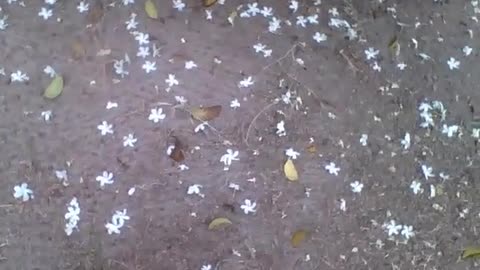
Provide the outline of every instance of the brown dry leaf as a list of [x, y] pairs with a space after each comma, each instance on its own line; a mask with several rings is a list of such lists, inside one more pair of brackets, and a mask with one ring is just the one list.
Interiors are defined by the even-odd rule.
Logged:
[[208, 226], [209, 231], [210, 230], [213, 230], [225, 227], [230, 225], [233, 223], [227, 218], [223, 217], [219, 217], [214, 219], [213, 219]]
[[73, 59], [78, 60], [84, 57], [86, 53], [85, 47], [83, 45], [80, 40], [76, 39], [71, 45], [72, 55]]
[[154, 19], [158, 19], [158, 13], [157, 8], [155, 4], [152, 0], [146, 0], [144, 8], [146, 13], [149, 18]]
[[192, 117], [200, 121], [208, 121], [212, 120], [220, 115], [222, 109], [222, 105], [214, 105], [216, 106], [204, 107], [196, 107], [191, 109], [191, 113]]
[[317, 151], [316, 145], [314, 144], [309, 144], [311, 145], [307, 146], [307, 151], [312, 154], [315, 154]]
[[284, 167], [284, 172], [287, 179], [291, 181], [297, 181], [299, 177], [298, 178], [298, 173], [292, 160], [290, 159], [289, 159], [285, 162]]
[[104, 15], [104, 8], [102, 2], [99, 0], [96, 1], [96, 2], [90, 10], [87, 16], [87, 20], [88, 24], [90, 24], [94, 25], [100, 22]]
[[471, 246], [473, 247], [468, 247], [463, 250], [461, 257], [463, 259], [473, 258], [477, 258], [480, 257], [480, 247], [478, 246]]
[[291, 245], [295, 248], [299, 247], [302, 242], [304, 242], [307, 236], [307, 231], [303, 230], [298, 230], [294, 232], [291, 238]]
[[168, 140], [168, 148], [170, 152], [169, 157], [175, 161], [177, 162], [181, 162], [185, 159], [184, 154], [182, 149], [182, 145], [180, 141], [177, 137], [173, 136], [170, 136]]
[[216, 0], [203, 0], [203, 3], [204, 7], [209, 7], [213, 5], [218, 1]]

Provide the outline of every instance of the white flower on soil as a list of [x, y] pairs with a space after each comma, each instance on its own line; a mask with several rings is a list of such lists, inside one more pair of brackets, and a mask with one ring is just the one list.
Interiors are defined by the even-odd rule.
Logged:
[[276, 17], [272, 17], [272, 18], [269, 22], [269, 26], [268, 28], [270, 33], [276, 33], [281, 27], [281, 20], [277, 19]]
[[238, 155], [239, 157], [239, 151], [234, 151], [231, 149], [227, 149], [226, 154], [222, 155], [221, 159], [220, 157], [220, 163], [221, 161], [224, 165], [224, 170], [228, 170], [230, 165], [232, 164], [232, 161], [237, 161], [239, 160]]
[[319, 24], [318, 19], [318, 14], [314, 14], [312, 15], [306, 17], [306, 18], [308, 22], [308, 23], [313, 24]]
[[194, 132], [197, 133], [201, 131], [204, 131], [206, 127], [207, 125], [208, 127], [208, 122], [204, 122], [202, 123], [201, 123], [194, 128]]
[[151, 109], [151, 112], [148, 118], [148, 120], [155, 122], [153, 123], [157, 123], [161, 120], [165, 119], [166, 117], [167, 116], [163, 113], [163, 109], [161, 108], [153, 108], [155, 109]]
[[149, 44], [149, 34], [147, 34], [140, 32], [135, 32], [135, 41], [136, 39], [139, 45]]
[[24, 82], [29, 81], [29, 78], [26, 74], [19, 70], [18, 70], [15, 72], [10, 74], [11, 83], [12, 82]]
[[142, 69], [144, 69], [147, 74], [151, 72], [151, 71], [155, 71], [156, 69], [156, 62], [154, 61], [145, 61], [143, 65], [142, 64]]
[[211, 265], [209, 264], [205, 265], [204, 264], [201, 268], [201, 270], [213, 270]]
[[273, 15], [273, 8], [271, 7], [264, 6], [262, 10], [260, 12], [263, 16], [267, 18], [268, 17], [274, 16]]
[[134, 4], [135, 0], [122, 0], [123, 5], [126, 6], [130, 4]]
[[301, 26], [301, 27], [305, 28], [307, 23], [308, 23], [308, 20], [303, 16], [297, 16], [296, 19], [297, 19], [296, 24], [297, 26]]
[[459, 127], [458, 125], [454, 125], [448, 126], [445, 124], [443, 125], [442, 134], [447, 134], [447, 137], [451, 138], [459, 132]]
[[147, 46], [139, 46], [138, 49], [137, 56], [143, 58], [145, 58], [150, 55], [150, 51], [148, 50], [151, 49]]
[[256, 202], [252, 202], [251, 200], [247, 199], [245, 199], [243, 205], [241, 205], [241, 209], [243, 210], [245, 214], [254, 213], [256, 212]]
[[137, 17], [136, 13], [132, 13], [130, 16], [130, 18], [127, 22], [126, 20], [125, 23], [127, 31], [129, 30], [136, 29], [138, 25], [138, 22], [136, 20], [136, 15]]
[[8, 17], [9, 16], [5, 15], [4, 16], [0, 18], [0, 30], [4, 30], [6, 29], [8, 25], [7, 21]]
[[362, 189], [363, 189], [364, 185], [358, 181], [355, 181], [350, 184], [352, 191], [352, 192], [357, 193], [361, 193]]
[[403, 71], [407, 66], [404, 62], [399, 63], [397, 64], [397, 68], [398, 68]]
[[189, 186], [187, 192], [188, 195], [192, 195], [195, 194], [203, 198], [206, 196], [202, 193], [201, 192], [202, 185], [196, 184], [193, 185]]
[[241, 88], [245, 88], [250, 86], [254, 84], [254, 82], [252, 76], [249, 76], [245, 78], [238, 83], [238, 86]]
[[48, 111], [43, 111], [41, 112], [41, 116], [46, 122], [50, 121], [50, 120], [52, 116], [52, 111], [50, 110], [46, 110]]
[[293, 160], [297, 159], [298, 156], [300, 156], [300, 153], [295, 151], [295, 150], [292, 149], [294, 148], [290, 148], [286, 150], [285, 153], [287, 156], [288, 157], [292, 159]]
[[102, 136], [104, 136], [108, 134], [113, 134], [113, 125], [108, 123], [109, 122], [104, 121], [103, 120], [101, 124], [97, 126], [97, 128], [101, 133]]
[[45, 4], [52, 5], [54, 5], [55, 4], [57, 0], [45, 0]]
[[326, 34], [318, 32], [317, 32], [313, 35], [313, 39], [318, 43], [320, 43], [326, 41], [328, 38]]
[[460, 63], [460, 61], [458, 61], [454, 58], [452, 57], [451, 56], [447, 62], [447, 64], [450, 70], [459, 69]]
[[118, 234], [120, 234], [120, 230], [124, 225], [126, 220], [130, 220], [130, 218], [127, 214], [126, 208], [122, 210], [124, 211], [116, 211], [114, 215], [112, 217], [111, 223], [109, 223], [105, 224], [105, 228], [106, 228], [109, 235], [113, 233]]
[[55, 173], [56, 178], [61, 181], [62, 181], [62, 182], [64, 186], [68, 186], [68, 175], [66, 170], [56, 170]]
[[414, 231], [413, 230], [413, 226], [411, 226], [403, 225], [401, 232], [401, 235], [405, 237], [406, 240], [408, 240], [415, 235]]
[[235, 99], [230, 102], [230, 107], [233, 109], [239, 108], [240, 107], [240, 103], [239, 103], [238, 99]]
[[407, 132], [404, 137], [401, 141], [402, 146], [403, 144], [404, 150], [405, 150], [409, 149], [411, 145], [411, 138], [409, 133]]
[[411, 182], [410, 188], [415, 195], [421, 193], [423, 193], [423, 188], [422, 190], [421, 183], [419, 182], [414, 180], [413, 182], [412, 180], [412, 184]]
[[123, 146], [126, 147], [134, 147], [134, 145], [137, 141], [137, 137], [136, 139], [132, 133], [131, 133], [129, 134], [128, 135], [123, 137]]
[[105, 171], [103, 171], [102, 175], [100, 175], [96, 177], [96, 181], [99, 182], [101, 187], [103, 187], [107, 184], [114, 184], [113, 173]]
[[337, 165], [333, 162], [328, 163], [330, 164], [325, 165], [325, 168], [330, 174], [338, 176], [338, 174], [340, 170], [340, 168], [336, 166]]
[[398, 235], [403, 227], [402, 225], [397, 224], [395, 220], [390, 220], [390, 223], [387, 223], [382, 226], [384, 227], [386, 232], [387, 232], [388, 236]]
[[277, 123], [276, 128], [277, 129], [276, 133], [279, 137], [286, 136], [285, 124], [283, 120], [281, 120], [281, 121]]
[[328, 12], [331, 16], [336, 17], [340, 16], [339, 15], [338, 9], [335, 7], [333, 7], [329, 9]]
[[89, 10], [89, 4], [87, 3], [84, 2], [86, 1], [82, 1], [78, 4], [77, 9], [80, 13], [83, 13]]
[[376, 59], [379, 53], [379, 50], [374, 49], [373, 47], [369, 47], [369, 48], [364, 51], [364, 52], [366, 56], [366, 60]]
[[48, 65], [43, 69], [45, 70], [43, 70], [45, 74], [46, 74], [52, 78], [55, 77], [56, 73], [54, 69], [49, 65]]
[[46, 20], [53, 15], [53, 14], [51, 9], [48, 9], [44, 7], [43, 6], [38, 14], [38, 16], [42, 17], [45, 21]]
[[72, 199], [67, 207], [67, 212], [64, 217], [67, 221], [65, 227], [65, 232], [68, 236], [72, 234], [74, 229], [78, 229], [78, 223], [80, 219], [79, 215], [80, 213], [80, 208], [76, 197], [72, 197], [74, 198]]
[[172, 0], [172, 7], [178, 11], [181, 12], [186, 7], [185, 2], [184, 4], [182, 0]]
[[189, 170], [189, 167], [185, 164], [180, 164], [178, 167], [179, 170], [182, 171]]
[[359, 140], [360, 144], [363, 146], [367, 146], [368, 140], [368, 135], [366, 134], [362, 134]]
[[117, 108], [118, 107], [118, 103], [114, 102], [108, 101], [106, 107], [107, 110], [109, 110], [113, 108]]
[[176, 78], [175, 74], [168, 74], [168, 78], [165, 81], [165, 82], [168, 86], [169, 88], [174, 86], [175, 85], [179, 85], [179, 81]]
[[185, 62], [185, 69], [189, 70], [194, 68], [198, 67], [196, 63], [194, 61], [190, 60], [190, 61]]
[[237, 184], [233, 183], [229, 183], [229, 187], [228, 185], [229, 188], [235, 190], [233, 191], [238, 191], [240, 190], [240, 186]]
[[247, 6], [248, 9], [246, 11], [249, 15], [254, 16], [255, 16], [262, 11], [258, 8], [258, 3], [256, 2], [252, 2], [254, 3], [248, 3]]
[[33, 199], [33, 192], [32, 190], [28, 188], [28, 184], [27, 183], [23, 183], [19, 185], [17, 185], [15, 186], [13, 195], [15, 199], [20, 199], [24, 202], [28, 201], [29, 199]]
[[462, 50], [465, 56], [468, 56], [472, 53], [473, 49], [467, 45], [468, 46], [463, 47], [463, 48]]
[[433, 168], [431, 167], [426, 166], [428, 165], [422, 165], [421, 167], [423, 175], [427, 181], [430, 177], [434, 177], [435, 175], [433, 173]]
[[298, 1], [294, 0], [290, 0], [289, 9], [292, 10], [293, 14], [294, 13], [298, 10], [299, 5]]

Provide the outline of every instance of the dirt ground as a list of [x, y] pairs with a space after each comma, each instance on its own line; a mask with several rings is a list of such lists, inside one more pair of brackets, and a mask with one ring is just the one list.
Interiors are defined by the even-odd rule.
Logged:
[[[4, 186], [0, 191], [0, 270], [69, 269], [81, 270], [139, 269], [232, 269], [478, 269], [476, 261], [459, 259], [464, 247], [478, 245], [479, 207], [477, 138], [475, 127], [480, 98], [475, 62], [480, 44], [477, 19], [477, 1], [349, 1], [345, 0], [299, 1], [296, 12], [292, 1], [258, 1], [258, 8], [273, 7], [273, 16], [282, 22], [273, 34], [270, 15], [255, 14], [255, 5], [230, 0], [205, 8], [200, 1], [185, 0], [182, 12], [172, 7], [172, 1], [154, 0], [159, 18], [148, 18], [142, 0], [88, 0], [90, 10], [80, 13], [77, 7], [81, 1], [3, 1], [0, 16], [8, 24], [0, 33], [0, 66], [6, 74], [0, 76], [0, 178]], [[64, 78], [64, 90], [55, 100], [42, 97], [52, 78], [43, 71], [48, 65]], [[190, 115], [197, 107], [222, 105], [220, 115], [204, 124], [204, 131], [194, 132], [201, 121]], [[70, 236], [65, 233], [67, 205], [76, 197], [80, 210], [78, 222]], [[125, 209], [128, 217], [119, 233], [109, 234], [106, 227], [115, 212]], [[433, 105], [433, 126], [422, 128], [421, 103]], [[146, 33], [150, 55], [144, 59], [138, 55], [138, 32]], [[25, 201], [12, 195], [20, 183], [26, 183], [35, 196]], [[284, 163], [290, 158], [299, 174], [298, 181], [288, 181], [284, 173]], [[209, 222], [218, 217], [228, 218], [232, 224], [209, 230]], [[123, 77], [115, 72], [114, 61], [124, 59], [129, 56], [124, 68], [129, 74]], [[225, 171], [221, 159], [227, 150], [239, 151]], [[185, 160], [166, 153], [174, 137]], [[97, 179], [104, 171], [113, 173], [113, 182], [102, 187]], [[156, 122], [149, 120], [151, 109], [162, 108], [165, 117]], [[102, 136], [98, 127], [104, 120], [113, 126], [113, 133]], [[29, 81], [18, 82], [10, 75], [18, 70], [28, 75]], [[137, 140], [132, 147], [124, 146], [124, 137], [131, 133]], [[156, 70], [147, 73], [142, 67], [146, 61], [156, 62]], [[38, 14], [43, 7], [52, 10], [52, 16], [45, 20]], [[126, 23], [134, 13], [137, 27], [127, 31]], [[175, 74], [178, 85], [167, 86], [169, 74]], [[254, 83], [244, 88], [239, 83], [250, 76]], [[326, 34], [326, 40], [315, 42], [316, 32]], [[298, 157], [285, 155], [288, 148], [300, 153]], [[257, 204], [248, 213], [245, 199]], [[254, 44], [265, 44], [267, 48], [256, 52]], [[57, 174], [64, 169], [68, 179], [59, 179]], [[241, 107], [231, 108], [231, 102], [236, 99]], [[117, 103], [117, 107], [105, 109], [108, 102]], [[193, 61], [197, 66], [187, 70], [188, 61]], [[329, 165], [332, 161], [340, 170], [335, 172]], [[286, 135], [277, 125], [283, 120]], [[188, 102], [177, 102], [182, 95]], [[205, 10], [212, 12], [210, 21]]]

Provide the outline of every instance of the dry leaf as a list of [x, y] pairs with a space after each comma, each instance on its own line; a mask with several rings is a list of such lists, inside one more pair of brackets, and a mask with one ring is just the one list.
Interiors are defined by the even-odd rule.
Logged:
[[303, 230], [298, 230], [294, 232], [291, 238], [291, 245], [295, 248], [299, 246], [302, 242], [304, 242], [307, 236], [307, 231]]
[[234, 21], [237, 16], [238, 15], [237, 10], [233, 10], [235, 11], [232, 11], [229, 15], [227, 19], [229, 23], [233, 26], [234, 26]]
[[220, 115], [222, 109], [222, 105], [214, 105], [216, 106], [204, 107], [196, 107], [191, 109], [191, 113], [192, 117], [200, 121], [208, 121], [212, 120]]
[[86, 51], [80, 40], [75, 40], [72, 44], [71, 46], [72, 54], [73, 59], [78, 60], [84, 57], [86, 53]]
[[45, 90], [43, 95], [44, 97], [49, 99], [53, 99], [60, 95], [62, 93], [64, 85], [63, 78], [62, 76], [58, 75], [56, 75], [49, 85]]
[[169, 157], [172, 159], [177, 162], [181, 162], [185, 159], [184, 154], [182, 149], [182, 145], [179, 139], [178, 138], [174, 136], [170, 136], [168, 140], [168, 147], [174, 147], [171, 150]]
[[228, 226], [232, 224], [232, 223], [228, 218], [220, 217], [212, 220], [208, 226], [209, 231], [210, 230], [213, 230]]
[[312, 154], [316, 153], [317, 151], [316, 145], [314, 144], [309, 144], [311, 145], [307, 146], [307, 151]]
[[472, 258], [476, 258], [480, 257], [480, 246], [472, 246], [474, 247], [469, 247], [465, 248], [463, 252], [462, 253], [461, 258], [464, 259]]
[[152, 0], [146, 0], [144, 8], [146, 13], [148, 17], [154, 19], [158, 19], [158, 13], [157, 8], [155, 4]]
[[216, 0], [203, 0], [203, 3], [204, 7], [209, 7], [213, 5], [218, 1]]
[[103, 18], [104, 14], [104, 10], [102, 2], [99, 0], [96, 1], [96, 2], [90, 10], [87, 16], [87, 20], [88, 24], [90, 24], [94, 25], [98, 23]]
[[298, 179], [298, 173], [292, 160], [290, 159], [289, 159], [285, 162], [284, 167], [284, 172], [287, 179], [291, 181], [297, 181]]

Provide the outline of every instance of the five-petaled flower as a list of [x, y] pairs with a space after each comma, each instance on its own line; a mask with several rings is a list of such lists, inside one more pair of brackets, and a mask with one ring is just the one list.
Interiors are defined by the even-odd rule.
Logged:
[[241, 209], [243, 210], [245, 214], [254, 213], [256, 212], [256, 202], [252, 202], [251, 200], [247, 199], [245, 199], [243, 205], [241, 205]]
[[161, 120], [165, 119], [166, 115], [163, 113], [163, 109], [161, 108], [153, 108], [155, 109], [151, 109], [151, 112], [148, 118], [148, 120], [150, 120], [154, 122], [154, 123], [158, 123]]
[[460, 64], [461, 63], [454, 58], [452, 57], [451, 56], [447, 62], [447, 64], [450, 70], [459, 69]]
[[144, 69], [147, 74], [151, 72], [156, 70], [156, 62], [154, 61], [145, 61], [143, 65], [142, 64], [142, 69]]
[[340, 168], [335, 166], [337, 165], [333, 162], [328, 163], [330, 164], [325, 165], [325, 168], [330, 174], [338, 176], [338, 174], [340, 170]]
[[356, 193], [360, 193], [362, 190], [364, 186], [363, 184], [358, 181], [355, 181], [350, 184], [352, 191], [352, 192]]
[[300, 156], [300, 153], [296, 151], [292, 148], [288, 148], [285, 152], [286, 155], [290, 158], [294, 160], [297, 159], [298, 156]]
[[101, 187], [103, 187], [107, 184], [114, 184], [113, 173], [105, 171], [103, 171], [102, 175], [100, 175], [96, 177], [96, 181], [99, 182]]
[[395, 220], [390, 220], [390, 223], [388, 223], [384, 224], [384, 227], [388, 235], [389, 236], [398, 235], [401, 229], [402, 229], [402, 225], [397, 224]]
[[46, 20], [53, 15], [53, 14], [51, 9], [48, 9], [44, 7], [43, 6], [38, 14], [38, 16], [42, 17], [45, 21]]
[[13, 195], [15, 199], [20, 199], [24, 202], [25, 202], [32, 198], [33, 200], [33, 192], [32, 190], [28, 188], [28, 184], [27, 183], [23, 183], [20, 185], [18, 185], [14, 187], [14, 191]]
[[227, 149], [227, 153], [221, 156], [220, 161], [221, 162], [224, 164], [224, 170], [228, 170], [230, 165], [232, 164], [232, 161], [237, 160], [239, 160], [238, 155], [239, 155], [239, 151], [234, 151], [231, 149]]
[[136, 139], [132, 133], [131, 133], [129, 134], [128, 135], [123, 137], [123, 146], [126, 147], [134, 147], [134, 145], [137, 141], [137, 137]]
[[413, 226], [411, 226], [403, 225], [401, 232], [401, 235], [405, 237], [406, 241], [407, 240], [414, 236]]
[[189, 195], [195, 194], [203, 198], [206, 196], [202, 193], [201, 192], [202, 185], [196, 184], [193, 185], [189, 186], [187, 192], [188, 196]]
[[29, 81], [29, 77], [26, 74], [19, 70], [15, 71], [17, 72], [11, 73], [10, 77], [11, 81], [12, 82], [24, 82]]
[[77, 9], [80, 13], [81, 13], [85, 12], [89, 10], [89, 4], [87, 3], [84, 2], [86, 1], [82, 1], [78, 4]]
[[249, 76], [245, 78], [238, 83], [238, 86], [241, 88], [245, 88], [250, 86], [254, 84], [254, 82], [252, 76]]
[[97, 128], [101, 133], [102, 136], [104, 136], [108, 134], [113, 134], [113, 125], [108, 123], [109, 122], [104, 121], [103, 120], [101, 124], [97, 126]]

